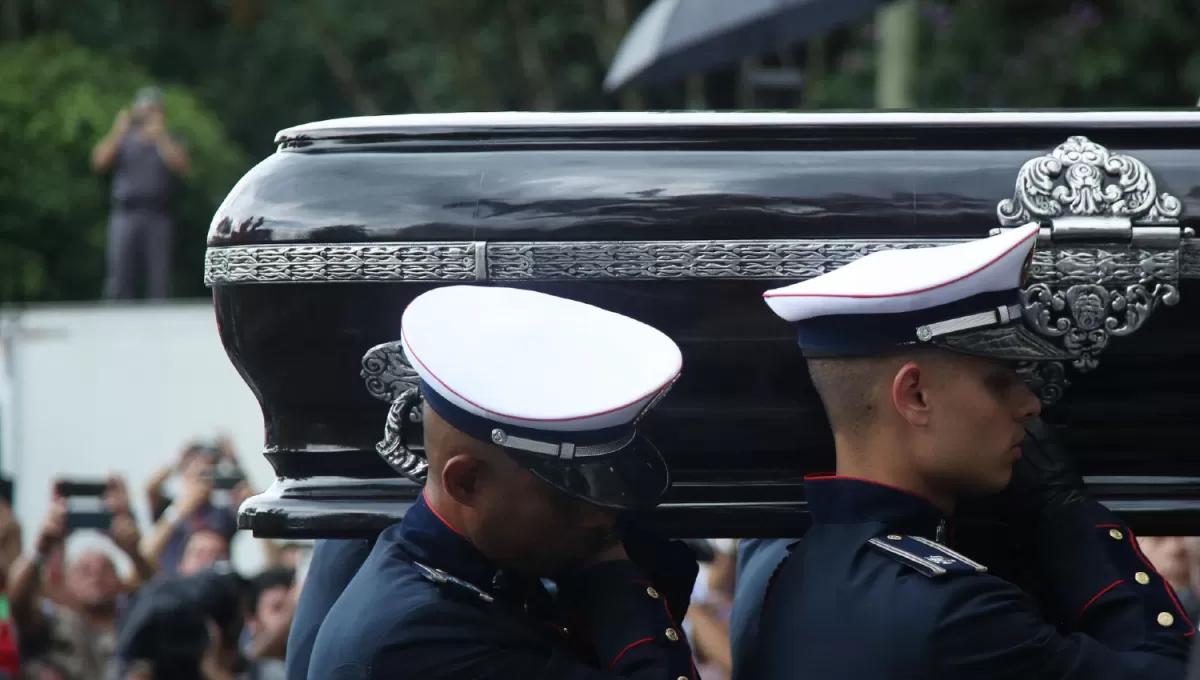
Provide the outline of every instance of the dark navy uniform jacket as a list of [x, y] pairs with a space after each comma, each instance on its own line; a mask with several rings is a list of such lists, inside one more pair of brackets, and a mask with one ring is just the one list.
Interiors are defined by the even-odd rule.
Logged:
[[325, 618], [314, 645], [308, 677], [312, 680], [452, 680], [596, 680], [619, 677], [660, 680], [697, 680], [687, 642], [667, 606], [667, 601], [632, 562], [618, 561], [599, 564], [579, 573], [579, 583], [558, 583], [558, 594], [552, 599], [538, 579], [506, 574], [445, 523], [422, 499], [407, 512], [402, 522], [383, 531], [366, 561]]
[[315, 543], [307, 575], [295, 611], [287, 642], [286, 667], [286, 680], [307, 680], [310, 657], [317, 633], [328, 612], [365, 560], [375, 542], [367, 540], [320, 540]]
[[905, 491], [843, 476], [806, 479], [805, 492], [814, 525], [782, 565], [767, 595], [757, 641], [758, 669], [752, 680], [800, 678], [807, 680], [878, 679], [983, 680], [1003, 678], [1062, 680], [1183, 679], [1192, 628], [1171, 589], [1140, 553], [1132, 533], [1099, 503], [1087, 501], [1038, 528], [1036, 560], [1054, 587], [1051, 599], [1040, 603], [1016, 586], [988, 572], [986, 567], [937, 542], [947, 521], [935, 507]]
[[771, 577], [798, 539], [744, 539], [739, 542], [736, 567], [734, 603], [729, 623], [731, 651], [733, 662], [733, 680], [745, 677], [744, 670], [752, 667], [755, 660], [754, 642], [757, 638], [763, 602]]

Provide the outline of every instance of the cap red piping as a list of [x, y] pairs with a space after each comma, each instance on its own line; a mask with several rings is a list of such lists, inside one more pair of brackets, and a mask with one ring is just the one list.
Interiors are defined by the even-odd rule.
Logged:
[[461, 537], [465, 538], [465, 536], [453, 525], [440, 514], [430, 501], [424, 489], [422, 489], [421, 496], [425, 503], [426, 507], [431, 511], [434, 516], [453, 532]]
[[836, 473], [825, 472], [823, 473], [813, 473], [807, 474], [803, 477], [803, 481], [833, 480], [848, 480], [861, 482], [888, 488], [917, 498], [927, 503], [931, 503], [929, 500], [914, 491], [878, 481], [866, 478], [846, 475], [840, 475]]
[[1039, 231], [1034, 231], [1031, 235], [1015, 244], [996, 257], [972, 271], [950, 280], [919, 289], [896, 293], [880, 294], [875, 295], [867, 294], [839, 294], [817, 293], [784, 293], [776, 291], [768, 291], [763, 294], [763, 298], [784, 297], [813, 297], [871, 299], [909, 296], [931, 291], [953, 284], [975, 275], [991, 266], [1039, 234]]

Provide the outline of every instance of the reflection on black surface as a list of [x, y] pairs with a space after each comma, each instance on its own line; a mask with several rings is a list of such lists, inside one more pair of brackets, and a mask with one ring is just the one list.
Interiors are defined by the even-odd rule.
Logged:
[[[239, 184], [213, 223], [212, 244], [419, 241], [848, 239], [982, 237], [997, 225], [996, 204], [1011, 195], [1021, 165], [1078, 133], [1151, 166], [1160, 186], [1184, 200], [1185, 225], [1197, 226], [1200, 214], [1200, 132], [1130, 127], [1095, 131], [1072, 129], [829, 131], [794, 129], [770, 143], [757, 133], [677, 133], [675, 141], [605, 139], [587, 144], [565, 139], [506, 145], [393, 143], [376, 149], [358, 139], [333, 148], [326, 142], [270, 156]], [[588, 302], [644, 321], [669, 333], [684, 350], [684, 374], [644, 426], [674, 469], [673, 502], [656, 516], [672, 526], [708, 527], [717, 536], [786, 535], [802, 518], [800, 476], [832, 466], [832, 439], [788, 325], [778, 320], [761, 300], [762, 291], [785, 282], [761, 280], [667, 280], [659, 281], [564, 281], [512, 284]], [[398, 339], [401, 315], [409, 301], [435, 284], [399, 282], [217, 286], [214, 295], [222, 339], [232, 360], [262, 403], [269, 457], [281, 477], [346, 477], [323, 492], [309, 488], [262, 499], [258, 517], [299, 532], [317, 526], [377, 526], [395, 489], [354, 486], [392, 474], [374, 453], [388, 407], [368, 394], [360, 376], [362, 354], [373, 345]], [[1200, 284], [1184, 282], [1181, 307], [1160, 309], [1142, 331], [1113, 341], [1096, 372], [1074, 376], [1066, 399], [1045, 417], [1067, 424], [1066, 443], [1080, 456], [1086, 474], [1200, 476], [1200, 397], [1196, 353], [1200, 343], [1200, 315], [1189, 313]], [[1160, 527], [1174, 520], [1190, 492], [1160, 484], [1130, 507]], [[362, 505], [321, 515], [319, 499], [348, 495]]]

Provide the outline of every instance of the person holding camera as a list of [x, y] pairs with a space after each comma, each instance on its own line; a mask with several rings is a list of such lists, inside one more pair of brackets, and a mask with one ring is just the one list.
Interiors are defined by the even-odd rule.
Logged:
[[108, 268], [104, 291], [105, 299], [135, 299], [136, 264], [139, 257], [145, 263], [148, 297], [161, 300], [168, 296], [172, 268], [174, 228], [173, 203], [176, 181], [189, 171], [190, 160], [183, 142], [170, 133], [166, 125], [162, 93], [157, 88], [144, 88], [137, 95], [131, 108], [123, 110], [118, 114], [109, 133], [97, 144], [92, 153], [92, 167], [97, 172], [113, 172], [111, 206], [108, 240]]
[[[124, 594], [153, 577], [153, 569], [138, 551], [139, 536], [122, 479], [113, 475], [104, 484], [101, 498], [105, 513], [74, 514], [59, 482], [55, 484], [49, 514], [37, 537], [34, 556], [17, 564], [12, 571], [8, 590], [12, 615], [21, 635], [22, 655], [70, 680], [85, 680], [98, 677], [111, 657]], [[107, 537], [128, 556], [135, 570], [129, 581], [123, 584], [109, 555], [100, 549], [88, 549], [71, 558], [66, 565], [61, 594], [52, 598], [43, 575], [57, 555], [64, 555], [66, 538], [82, 523], [76, 519], [89, 520], [110, 515]]]
[[[228, 556], [229, 543], [236, 531], [236, 512], [241, 503], [252, 494], [228, 438], [223, 436], [214, 443], [192, 444], [185, 449], [177, 465], [164, 467], [147, 484], [146, 491], [150, 507], [156, 518], [154, 526], [143, 541], [142, 553], [165, 574], [177, 574], [187, 561], [187, 572], [192, 573]], [[172, 474], [178, 474], [180, 488], [175, 500], [168, 500], [162, 487]], [[217, 486], [229, 487], [229, 501], [226, 506], [213, 503]]]
[[[686, 545], [645, 536], [638, 528], [639, 513], [655, 507], [670, 484], [666, 465], [657, 450], [637, 430], [638, 421], [670, 388], [682, 368], [680, 350], [666, 335], [639, 322], [586, 304], [529, 291], [495, 287], [451, 286], [427, 291], [411, 303], [402, 317], [404, 351], [421, 377], [424, 458], [406, 448], [401, 428], [395, 448], [382, 451], [390, 464], [420, 479], [425, 463], [423, 494], [398, 523], [382, 532], [368, 557], [324, 618], [308, 661], [311, 680], [399, 678], [501, 680], [635, 678], [646, 680], [697, 680], [689, 645], [680, 628], [698, 570], [695, 553]], [[395, 422], [412, 422], [413, 392], [399, 401]], [[553, 595], [543, 579], [554, 582]]]

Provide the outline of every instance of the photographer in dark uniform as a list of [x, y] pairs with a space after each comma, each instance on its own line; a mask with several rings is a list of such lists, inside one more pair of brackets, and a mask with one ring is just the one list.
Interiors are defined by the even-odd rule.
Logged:
[[183, 142], [171, 134], [166, 125], [162, 93], [155, 88], [144, 88], [137, 95], [131, 108], [120, 112], [108, 134], [97, 144], [92, 154], [92, 168], [99, 173], [112, 171], [112, 202], [108, 238], [108, 269], [104, 292], [105, 299], [135, 299], [136, 265], [140, 256], [145, 266], [148, 296], [154, 300], [168, 297], [172, 264], [174, 227], [173, 202], [177, 179], [189, 172], [190, 160]]
[[[1085, 680], [1181, 679], [1193, 630], [1172, 589], [1139, 553], [1133, 533], [1089, 494], [1068, 455], [1036, 420], [1041, 405], [1014, 368], [1016, 362], [1070, 358], [1023, 327], [1019, 293], [1040, 227], [1031, 224], [987, 239], [949, 246], [871, 254], [829, 274], [765, 293], [774, 312], [798, 325], [801, 348], [834, 432], [838, 473], [806, 477], [805, 495], [814, 525], [784, 561], [768, 590], [758, 631], [755, 668], [738, 676], [750, 680], [785, 678], [836, 680], [845, 678]], [[954, 516], [969, 498], [1001, 494], [999, 510], [1024, 539], [1027, 558], [1039, 573], [1046, 593], [1037, 598], [954, 549]]]
[[[310, 658], [309, 679], [369, 679], [578, 680], [622, 677], [661, 680], [697, 680], [687, 640], [680, 629], [698, 569], [694, 553], [682, 543], [659, 541], [636, 535], [637, 511], [654, 508], [670, 483], [666, 467], [657, 450], [637, 432], [637, 421], [672, 386], [681, 368], [680, 350], [666, 335], [640, 322], [585, 304], [528, 291], [496, 287], [449, 286], [428, 291], [411, 302], [402, 319], [403, 350], [421, 378], [426, 472], [423, 496], [398, 524], [386, 529], [321, 626]], [[401, 470], [412, 470], [410, 452], [388, 461]], [[408, 421], [403, 397], [389, 421]], [[544, 586], [543, 578], [555, 582], [554, 596]]]

